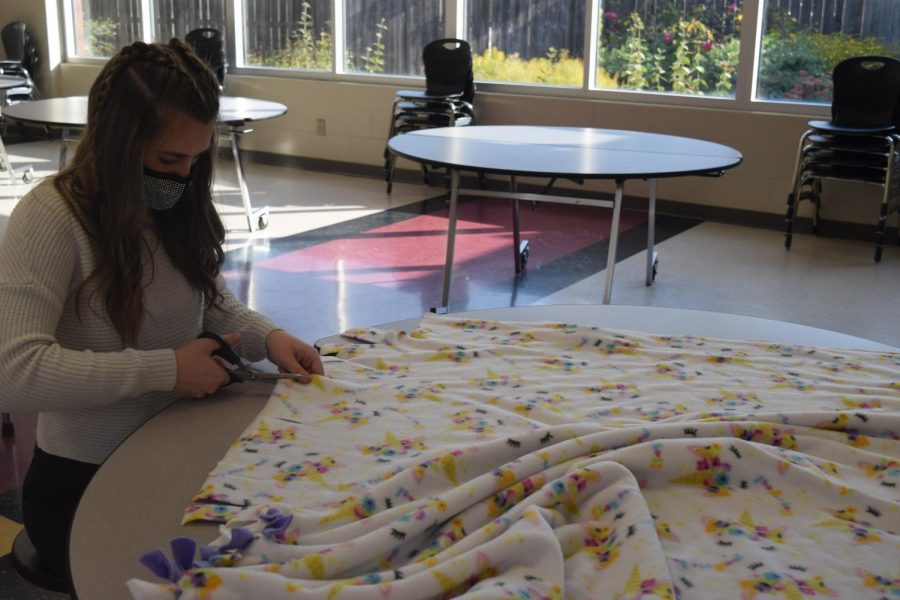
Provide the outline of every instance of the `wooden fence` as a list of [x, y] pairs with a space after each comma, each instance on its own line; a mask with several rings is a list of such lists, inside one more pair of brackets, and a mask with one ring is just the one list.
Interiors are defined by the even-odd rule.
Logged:
[[[528, 59], [546, 55], [550, 48], [567, 49], [572, 56], [583, 57], [583, 27], [586, 17], [584, 0], [470, 0], [468, 6], [469, 40], [475, 53], [493, 47]], [[387, 27], [383, 37], [386, 73], [421, 74], [421, 50], [426, 43], [443, 35], [444, 7], [441, 0], [344, 0], [346, 48], [357, 61], [375, 41], [376, 26], [383, 18]], [[900, 0], [768, 0], [769, 10], [781, 10], [803, 26], [825, 33], [838, 32], [853, 36], [874, 37], [884, 44], [900, 40]], [[289, 45], [303, 10], [303, 0], [244, 0], [246, 52], [255, 53], [283, 49]], [[213, 27], [225, 30], [225, 0], [154, 0], [156, 40], [180, 36], [197, 27]], [[721, 14], [742, 6], [742, 0], [603, 0], [604, 12], [625, 15], [638, 10], [646, 23], [675, 14], [690, 16], [699, 10]], [[140, 37], [140, 0], [76, 0], [83, 3], [85, 19], [109, 19], [118, 24], [113, 45], [118, 48]], [[333, 26], [331, 0], [310, 0], [310, 15], [316, 31]]]
[[770, 9], [778, 8], [796, 19], [800, 25], [824, 33], [840, 33], [851, 36], [874, 37], [880, 42], [886, 44], [900, 40], [900, 3], [896, 0], [768, 0]]

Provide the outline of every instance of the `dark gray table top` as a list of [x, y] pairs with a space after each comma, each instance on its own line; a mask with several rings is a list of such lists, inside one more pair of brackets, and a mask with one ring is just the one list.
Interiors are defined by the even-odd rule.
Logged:
[[656, 178], [715, 173], [737, 166], [742, 160], [742, 154], [731, 147], [693, 138], [623, 130], [545, 126], [468, 126], [421, 130], [395, 136], [388, 141], [391, 151], [404, 158], [444, 167], [516, 175], [550, 177], [572, 177], [602, 179]]
[[[70, 96], [45, 99], [20, 103], [4, 108], [3, 112], [6, 117], [20, 121], [60, 127], [84, 127], [87, 121], [87, 96]], [[255, 98], [224, 96], [220, 100], [220, 122], [230, 125], [239, 125], [247, 122], [273, 118], [283, 115], [287, 112], [287, 107], [280, 103]]]

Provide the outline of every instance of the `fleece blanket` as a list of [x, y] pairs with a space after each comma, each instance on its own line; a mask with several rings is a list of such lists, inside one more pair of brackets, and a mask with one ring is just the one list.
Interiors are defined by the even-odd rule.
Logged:
[[128, 582], [134, 599], [195, 599], [269, 598], [394, 600], [457, 597], [487, 599], [605, 599], [739, 598], [746, 600], [835, 598], [864, 599], [900, 598], [900, 355], [686, 336], [661, 336], [565, 324], [477, 321], [427, 315], [414, 331], [352, 330], [346, 343], [322, 349], [336, 357], [310, 385], [280, 382], [267, 405], [223, 457], [186, 510], [184, 521], [211, 520], [222, 523], [216, 540], [173, 539], [172, 548], [150, 550], [141, 560], [159, 577]]

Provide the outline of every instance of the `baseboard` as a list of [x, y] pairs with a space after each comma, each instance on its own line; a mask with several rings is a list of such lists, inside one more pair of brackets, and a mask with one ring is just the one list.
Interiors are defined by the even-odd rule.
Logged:
[[[758, 211], [706, 205], [658, 198], [657, 203], [657, 213], [664, 215], [776, 230], [783, 230], [785, 225], [785, 215]], [[251, 150], [242, 150], [243, 159], [261, 164], [289, 167], [346, 175], [384, 179], [384, 170], [381, 166], [271, 153]], [[819, 233], [836, 238], [858, 240], [870, 240], [874, 238], [875, 225], [822, 219]], [[394, 181], [408, 183], [419, 183], [423, 182], [421, 170], [407, 169], [395, 169]], [[623, 209], [646, 212], [646, 198], [625, 194]], [[795, 222], [794, 233], [812, 233], [812, 220], [807, 217], [798, 217]], [[430, 185], [441, 186], [446, 178], [443, 171], [429, 170], [428, 179]], [[521, 182], [518, 187], [521, 192], [538, 193], [543, 192], [543, 186]], [[461, 184], [465, 187], [476, 187], [480, 184], [474, 174], [463, 173]], [[507, 190], [505, 180], [487, 179], [487, 189]], [[575, 197], [594, 197], [591, 192], [567, 188], [566, 193]], [[897, 227], [887, 226], [886, 231], [887, 240], [895, 240], [898, 235]]]

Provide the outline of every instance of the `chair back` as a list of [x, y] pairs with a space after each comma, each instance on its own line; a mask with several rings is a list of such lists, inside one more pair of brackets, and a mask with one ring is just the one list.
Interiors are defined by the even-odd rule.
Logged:
[[199, 57], [207, 63], [214, 72], [220, 85], [224, 85], [224, 80], [227, 63], [226, 59], [224, 34], [216, 28], [200, 28], [190, 31], [185, 37], [186, 43], [192, 47]]
[[450, 95], [462, 93], [462, 99], [467, 102], [472, 102], [475, 90], [472, 66], [471, 48], [467, 41], [454, 38], [447, 38], [433, 41], [428, 43], [423, 50], [423, 58], [426, 81], [426, 92], [430, 95]]
[[28, 71], [33, 73], [38, 62], [38, 56], [36, 47], [31, 39], [24, 21], [16, 21], [7, 24], [0, 30], [0, 34], [6, 55], [6, 60], [8, 61], [21, 63], [22, 67]]
[[832, 77], [834, 86], [832, 105], [832, 123], [845, 127], [869, 128], [888, 127], [897, 124], [898, 110], [900, 106], [900, 61], [889, 57], [877, 56], [860, 56], [844, 60], [834, 68]]

